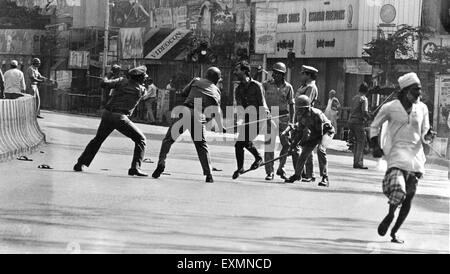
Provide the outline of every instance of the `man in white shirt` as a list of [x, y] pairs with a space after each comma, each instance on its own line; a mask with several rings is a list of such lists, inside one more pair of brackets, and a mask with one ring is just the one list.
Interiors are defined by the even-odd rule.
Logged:
[[[380, 224], [378, 228], [379, 235], [384, 236], [393, 220], [396, 209], [401, 206], [397, 220], [391, 231], [392, 242], [397, 243], [403, 243], [405, 242], [397, 238], [396, 234], [408, 215], [411, 207], [411, 203], [416, 191], [418, 180], [422, 178], [425, 171], [425, 164], [426, 160], [422, 143], [431, 143], [434, 136], [430, 129], [428, 109], [426, 105], [420, 101], [421, 95], [421, 83], [418, 77], [415, 73], [408, 73], [398, 79], [401, 90], [397, 99], [383, 106], [375, 118], [371, 126], [371, 142], [373, 149], [373, 154], [375, 158], [380, 158], [384, 155], [388, 164], [388, 168], [383, 183], [383, 193], [389, 198], [389, 210], [388, 214]], [[384, 132], [380, 135], [380, 130], [385, 122], [388, 122]], [[378, 136], [383, 136], [380, 141]]]
[[25, 83], [24, 75], [23, 72], [18, 69], [18, 63], [16, 60], [12, 60], [10, 64], [10, 70], [6, 71], [4, 75], [5, 81], [5, 93], [25, 93], [26, 88]]
[[153, 105], [157, 100], [157, 87], [153, 84], [153, 80], [151, 78], [147, 78], [145, 85], [145, 86], [147, 90], [147, 94], [142, 100], [144, 101], [146, 109], [146, 119], [151, 123], [157, 122], [156, 121], [154, 113], [154, 109]]

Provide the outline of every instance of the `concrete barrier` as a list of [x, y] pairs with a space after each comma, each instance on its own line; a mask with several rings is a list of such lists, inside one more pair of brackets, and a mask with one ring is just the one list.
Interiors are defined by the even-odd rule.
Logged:
[[17, 98], [19, 96], [12, 94], [8, 94], [8, 99], [0, 100], [0, 162], [10, 160], [21, 155], [30, 154], [36, 150], [41, 144], [45, 142], [45, 136], [38, 125], [36, 115], [36, 102], [35, 98], [27, 94]]

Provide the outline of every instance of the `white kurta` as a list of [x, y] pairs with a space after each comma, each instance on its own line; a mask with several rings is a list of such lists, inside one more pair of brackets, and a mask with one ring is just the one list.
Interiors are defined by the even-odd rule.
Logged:
[[426, 159], [423, 148], [422, 142], [427, 142], [423, 139], [430, 129], [428, 108], [424, 103], [420, 102], [412, 106], [411, 112], [409, 116], [399, 100], [395, 100], [383, 106], [371, 125], [371, 137], [379, 136], [383, 123], [387, 122], [387, 126], [383, 127], [387, 131], [383, 134], [383, 138], [380, 142], [389, 168], [395, 167], [407, 171], [424, 173]]

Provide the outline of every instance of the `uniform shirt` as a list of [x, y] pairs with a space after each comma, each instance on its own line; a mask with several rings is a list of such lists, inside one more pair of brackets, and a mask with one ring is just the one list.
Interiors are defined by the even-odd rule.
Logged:
[[409, 115], [399, 100], [395, 100], [384, 105], [380, 110], [378, 114], [375, 118], [371, 126], [371, 137], [379, 136], [382, 125], [387, 121], [389, 123], [384, 128], [380, 142], [388, 164], [388, 168], [398, 168], [407, 171], [424, 173], [426, 159], [423, 149], [422, 142], [427, 142], [424, 138], [430, 129], [429, 118], [429, 114], [427, 106], [421, 102], [413, 104], [411, 112]]
[[295, 97], [298, 97], [302, 95], [305, 95], [309, 97], [311, 101], [311, 106], [315, 107], [314, 106], [315, 103], [318, 99], [318, 89], [316, 85], [316, 81], [312, 81], [308, 83], [305, 84], [307, 85], [302, 85], [297, 91], [295, 95]]
[[235, 96], [236, 102], [238, 106], [242, 106], [245, 108], [252, 106], [256, 107], [259, 112], [259, 107], [263, 107], [268, 113], [268, 109], [264, 94], [264, 89], [261, 83], [260, 83], [252, 79], [247, 83], [239, 83], [236, 89]]
[[27, 70], [25, 74], [25, 78], [26, 86], [29, 87], [32, 85], [36, 85], [41, 82], [43, 82], [43, 78], [42, 76], [36, 67], [32, 66], [30, 66]]
[[9, 70], [5, 72], [4, 76], [5, 80], [5, 93], [21, 93], [26, 90], [24, 76], [23, 72], [16, 68]]
[[131, 115], [138, 104], [141, 98], [145, 95], [146, 91], [145, 87], [135, 82], [135, 81], [122, 78], [117, 79], [103, 81], [101, 85], [102, 88], [106, 88], [115, 89], [115, 92], [113, 93], [111, 98], [106, 105], [105, 108], [114, 111], [120, 111], [124, 112], [129, 115]]
[[184, 103], [184, 105], [193, 108], [194, 106], [195, 99], [201, 99], [202, 105], [202, 110], [210, 106], [220, 106], [221, 100], [221, 92], [219, 88], [215, 84], [210, 81], [206, 79], [194, 78], [189, 85], [182, 90], [182, 95], [187, 96], [187, 98]]
[[323, 135], [323, 126], [328, 123], [331, 127], [331, 123], [330, 121], [321, 110], [311, 107], [309, 112], [304, 115], [300, 117], [296, 117], [295, 131], [299, 134], [303, 134], [304, 130], [310, 130], [311, 133], [309, 138], [307, 138], [305, 145], [316, 143], [320, 141]]
[[271, 109], [275, 106], [279, 108], [279, 114], [281, 115], [289, 113], [289, 106], [295, 104], [294, 97], [294, 93], [292, 85], [285, 81], [281, 87], [277, 86], [274, 80], [269, 80], [271, 81], [266, 81], [263, 85], [265, 92], [265, 97], [267, 105]]
[[366, 96], [362, 95], [356, 95], [352, 100], [352, 105], [349, 122], [352, 123], [363, 124], [364, 122], [368, 117], [368, 100]]

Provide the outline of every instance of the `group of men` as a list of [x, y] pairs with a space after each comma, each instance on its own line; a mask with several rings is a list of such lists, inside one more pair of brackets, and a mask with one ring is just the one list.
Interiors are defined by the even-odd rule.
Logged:
[[[290, 184], [299, 180], [312, 181], [312, 153], [316, 146], [322, 180], [318, 186], [329, 187], [327, 168], [326, 148], [321, 144], [324, 136], [332, 137], [334, 130], [333, 125], [321, 111], [313, 107], [318, 95], [315, 80], [318, 72], [316, 68], [304, 66], [302, 70], [303, 85], [295, 92], [290, 84], [285, 80], [286, 66], [282, 63], [275, 64], [273, 68], [273, 79], [261, 84], [250, 77], [250, 64], [244, 61], [237, 64], [233, 73], [239, 82], [235, 94], [236, 103], [244, 110], [242, 123], [238, 124], [238, 137], [235, 147], [237, 169], [232, 176], [234, 180], [244, 172], [244, 149], [248, 150], [255, 159], [249, 170], [255, 170], [265, 164], [268, 181], [274, 179], [274, 169], [273, 164], [274, 152], [272, 138], [280, 137], [282, 147], [280, 161], [276, 174]], [[409, 213], [418, 182], [424, 173], [425, 156], [423, 150], [423, 143], [431, 143], [435, 134], [430, 130], [427, 106], [420, 101], [422, 94], [420, 80], [414, 72], [402, 76], [399, 80], [401, 90], [397, 99], [382, 106], [371, 126], [371, 141], [374, 157], [385, 157], [388, 163], [388, 170], [383, 181], [383, 191], [390, 201], [388, 214], [378, 227], [379, 234], [384, 236], [393, 220], [396, 209], [401, 206], [397, 221], [391, 231], [392, 242], [399, 243], [404, 242], [397, 237], [397, 232]], [[165, 170], [167, 156], [172, 146], [179, 136], [188, 130], [194, 142], [207, 184], [214, 182], [212, 174], [211, 161], [206, 140], [206, 124], [213, 118], [205, 115], [206, 109], [215, 107], [214, 117], [225, 133], [220, 109], [221, 99], [221, 91], [217, 84], [222, 80], [221, 71], [214, 66], [207, 70], [204, 78], [194, 78], [184, 89], [182, 93], [187, 97], [184, 103], [185, 111], [173, 122], [162, 142], [157, 167], [151, 176], [158, 179]], [[147, 92], [144, 86], [147, 76], [145, 66], [130, 69], [128, 78], [106, 79], [102, 82], [102, 87], [115, 89], [105, 107], [97, 134], [79, 158], [74, 167], [74, 171], [83, 171], [85, 167], [90, 165], [101, 145], [113, 130], [117, 130], [134, 141], [135, 147], [133, 159], [128, 174], [132, 176], [149, 176], [140, 169], [145, 152], [146, 142], [145, 136], [128, 118]], [[266, 137], [266, 151], [264, 159], [252, 141], [268, 126]], [[295, 174], [288, 178], [284, 169], [287, 156], [292, 156]], [[250, 115], [249, 108], [259, 109], [255, 115]], [[380, 132], [384, 122], [388, 122], [385, 132]], [[275, 110], [279, 115], [272, 117], [271, 110]], [[360, 89], [361, 94], [366, 93], [366, 86]], [[355, 167], [361, 168], [360, 163], [356, 160]], [[357, 116], [351, 123], [358, 124]]]
[[[249, 170], [256, 170], [266, 161], [267, 180], [274, 180], [274, 169], [273, 165], [275, 137], [279, 135], [282, 145], [280, 164], [276, 173], [289, 184], [299, 180], [312, 181], [312, 151], [318, 146], [319, 163], [322, 179], [319, 186], [329, 186], [327, 168], [326, 149], [321, 145], [322, 135], [333, 134], [334, 130], [330, 122], [321, 111], [312, 107], [318, 95], [315, 79], [318, 71], [312, 67], [303, 66], [304, 84], [295, 94], [292, 86], [285, 79], [287, 69], [283, 63], [276, 63], [273, 68], [273, 79], [261, 84], [250, 77], [251, 68], [248, 62], [243, 61], [236, 65], [233, 73], [239, 83], [235, 91], [236, 103], [244, 110], [242, 123], [238, 127], [238, 136], [235, 148], [237, 168], [232, 177], [235, 179], [244, 172], [244, 149], [249, 151], [255, 159]], [[129, 71], [128, 79], [121, 77], [111, 79], [105, 78], [101, 86], [113, 90], [106, 104], [101, 123], [96, 136], [89, 144], [74, 167], [75, 171], [82, 171], [85, 166], [89, 166], [104, 140], [115, 129], [132, 139], [136, 145], [133, 161], [129, 173], [130, 175], [147, 176], [140, 168], [145, 151], [145, 136], [128, 118], [142, 99], [149, 95], [144, 86], [147, 78], [146, 67], [142, 66]], [[189, 130], [195, 145], [207, 183], [213, 183], [211, 162], [206, 139], [206, 124], [212, 119], [204, 114], [205, 109], [215, 107], [215, 118], [220, 128], [224, 129], [221, 111], [221, 92], [218, 85], [222, 78], [220, 69], [212, 67], [207, 70], [204, 78], [195, 78], [186, 86], [181, 94], [187, 98], [183, 105], [190, 111], [172, 122], [162, 143], [157, 167], [151, 176], [158, 179], [165, 170], [166, 159], [172, 145], [180, 135]], [[260, 134], [264, 126], [267, 126], [265, 159], [252, 142]], [[287, 177], [284, 167], [288, 156], [292, 156], [295, 172], [293, 176]], [[271, 111], [276, 108], [280, 116], [271, 118]], [[255, 115], [246, 112], [251, 106], [256, 110]], [[200, 107], [195, 107], [195, 100], [200, 100]], [[187, 122], [178, 127], [183, 120], [190, 116]]]
[[41, 62], [39, 58], [34, 58], [31, 63], [31, 66], [26, 70], [25, 75], [19, 68], [19, 64], [17, 60], [12, 60], [10, 63], [10, 69], [3, 74], [0, 69], [0, 99], [5, 98], [5, 94], [9, 93], [20, 94], [28, 93], [36, 98], [36, 112], [37, 118], [43, 118], [40, 114], [40, 96], [39, 91], [38, 84], [48, 80], [48, 79], [40, 74], [39, 69]]

